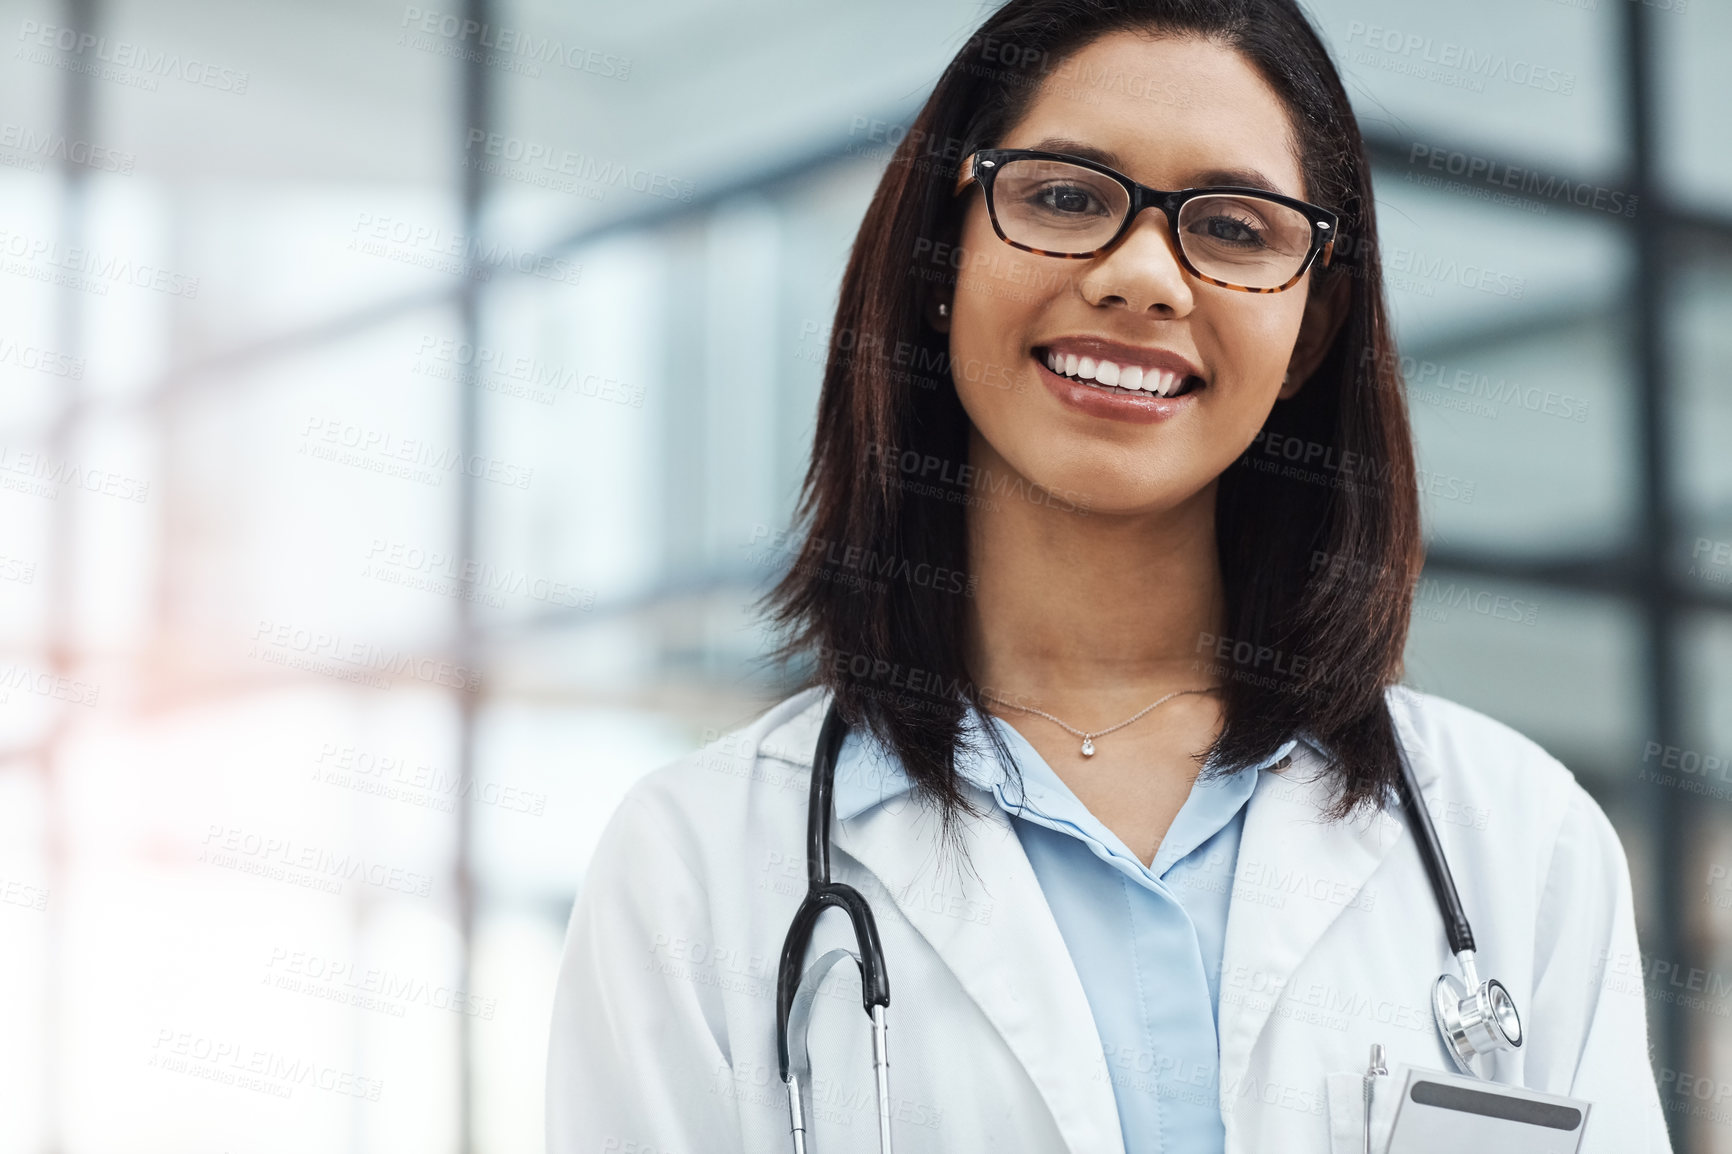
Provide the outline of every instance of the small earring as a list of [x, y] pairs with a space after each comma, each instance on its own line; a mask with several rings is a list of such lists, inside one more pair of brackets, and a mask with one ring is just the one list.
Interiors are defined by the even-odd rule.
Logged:
[[947, 317], [949, 314], [949, 308], [948, 303], [940, 302], [937, 307], [938, 314], [942, 317]]
[[1281, 384], [1284, 386], [1290, 383], [1290, 372], [1284, 372]]

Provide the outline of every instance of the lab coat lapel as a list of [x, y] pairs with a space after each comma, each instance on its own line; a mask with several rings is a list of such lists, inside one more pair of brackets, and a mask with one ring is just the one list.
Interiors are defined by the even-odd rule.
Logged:
[[[995, 1027], [1035, 1083], [1073, 1154], [1124, 1154], [1114, 1092], [1090, 1006], [1065, 943], [1018, 837], [990, 794], [964, 783], [963, 787], [988, 816], [959, 824], [971, 870], [948, 854], [941, 874], [937, 864], [938, 824], [935, 812], [906, 794], [835, 825], [835, 845], [870, 871]], [[890, 956], [893, 1024], [896, 1018], [895, 958]]]
[[[1224, 942], [1219, 1013], [1220, 1075], [1223, 1114], [1231, 1121], [1233, 1102], [1244, 1086], [1252, 1052], [1281, 993], [1302, 961], [1344, 909], [1356, 899], [1367, 880], [1404, 832], [1403, 823], [1386, 811], [1347, 822], [1327, 822], [1322, 815], [1333, 796], [1321, 756], [1302, 741], [1284, 771], [1265, 770], [1246, 812]], [[1415, 762], [1423, 790], [1431, 774]]]

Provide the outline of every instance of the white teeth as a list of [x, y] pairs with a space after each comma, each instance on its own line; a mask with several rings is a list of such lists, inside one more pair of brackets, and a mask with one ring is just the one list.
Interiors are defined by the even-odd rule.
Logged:
[[1090, 380], [1102, 386], [1144, 391], [1164, 398], [1176, 393], [1186, 378], [1183, 374], [1156, 368], [1145, 368], [1135, 365], [1121, 366], [1114, 362], [1073, 354], [1064, 354], [1048, 349], [1045, 358], [1048, 368], [1055, 373], [1081, 380]]

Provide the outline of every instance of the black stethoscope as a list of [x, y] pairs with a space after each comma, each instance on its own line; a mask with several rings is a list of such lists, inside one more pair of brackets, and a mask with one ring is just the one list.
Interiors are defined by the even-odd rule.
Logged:
[[[809, 798], [807, 840], [808, 890], [790, 925], [779, 961], [777, 1003], [779, 1072], [788, 1094], [795, 1154], [806, 1154], [805, 1136], [811, 1079], [808, 1032], [817, 989], [831, 968], [844, 957], [854, 960], [860, 972], [864, 1008], [871, 1021], [881, 1152], [891, 1152], [886, 1012], [890, 999], [888, 977], [876, 923], [868, 902], [857, 889], [830, 879], [829, 837], [835, 765], [848, 728], [832, 699], [822, 725], [815, 750]], [[1448, 1052], [1464, 1075], [1486, 1077], [1475, 1065], [1481, 1055], [1520, 1048], [1524, 1037], [1519, 1015], [1507, 989], [1495, 979], [1480, 980], [1476, 972], [1474, 939], [1429, 812], [1418, 801], [1419, 789], [1403, 752], [1398, 792], [1462, 975], [1441, 974], [1433, 990], [1434, 1017]], [[818, 918], [828, 905], [843, 908], [852, 923], [858, 952], [840, 947], [827, 952], [802, 974], [801, 965]]]

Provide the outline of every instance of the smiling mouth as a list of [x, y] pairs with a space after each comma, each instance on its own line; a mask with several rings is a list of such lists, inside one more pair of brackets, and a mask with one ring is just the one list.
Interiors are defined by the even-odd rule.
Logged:
[[1114, 362], [1069, 354], [1059, 354], [1048, 348], [1037, 347], [1032, 350], [1033, 357], [1049, 370], [1062, 378], [1091, 386], [1105, 392], [1130, 396], [1177, 397], [1202, 389], [1205, 383], [1201, 377], [1194, 375], [1183, 375], [1166, 370], [1129, 365], [1122, 366]]

